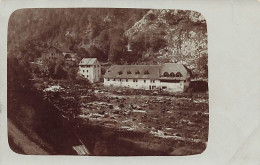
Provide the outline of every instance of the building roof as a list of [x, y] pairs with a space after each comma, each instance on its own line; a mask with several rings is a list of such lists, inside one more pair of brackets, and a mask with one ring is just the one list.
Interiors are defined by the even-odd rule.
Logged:
[[94, 63], [97, 59], [98, 58], [84, 58], [80, 61], [79, 65], [93, 65]]
[[[174, 63], [165, 63], [167, 64], [157, 65], [112, 65], [106, 72], [104, 76], [106, 78], [118, 78], [147, 79], [164, 79], [177, 80], [181, 80], [186, 79], [188, 75], [187, 71], [183, 65]], [[179, 71], [182, 75], [182, 77], [163, 77], [163, 72], [167, 72], [170, 74], [172, 71], [175, 75]], [[139, 71], [139, 74], [136, 74], [137, 71]]]
[[[159, 75], [163, 75], [166, 72], [170, 73], [169, 74], [173, 72], [175, 75], [178, 71], [179, 72], [181, 73], [183, 78], [186, 78], [188, 75], [188, 70], [183, 66], [185, 65], [174, 63], [164, 63], [166, 64], [162, 64], [160, 69], [160, 73], [162, 73]], [[177, 80], [180, 77], [176, 77]]]
[[[158, 65], [112, 65], [107, 71], [104, 77], [109, 78], [136, 78], [134, 79], [143, 78], [155, 78], [159, 77], [159, 70], [160, 66]], [[144, 74], [146, 70], [147, 72], [148, 70], [149, 74]], [[139, 74], [137, 74], [135, 73], [139, 71]], [[119, 72], [122, 72], [122, 74], [119, 74]]]
[[71, 53], [69, 54], [65, 54], [64, 57], [65, 60], [71, 60], [74, 61], [72, 60], [77, 61], [75, 60], [79, 58], [77, 56], [74, 52], [73, 54]]

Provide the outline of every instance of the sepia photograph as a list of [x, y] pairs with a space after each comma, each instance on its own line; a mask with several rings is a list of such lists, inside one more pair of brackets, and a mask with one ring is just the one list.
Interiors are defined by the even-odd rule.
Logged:
[[13, 152], [25, 155], [68, 155], [91, 156], [180, 156], [195, 155], [203, 153], [207, 147], [209, 130], [209, 97], [210, 93], [208, 89], [208, 43], [207, 22], [203, 15], [199, 12], [191, 10], [169, 9], [105, 8], [28, 8], [15, 10], [8, 20], [7, 49], [7, 118], [8, 140], [9, 146]]

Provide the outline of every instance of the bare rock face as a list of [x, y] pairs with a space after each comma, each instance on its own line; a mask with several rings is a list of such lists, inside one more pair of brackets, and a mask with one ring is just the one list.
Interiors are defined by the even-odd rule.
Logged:
[[[200, 58], [207, 59], [208, 54], [207, 49], [207, 33], [206, 20], [200, 13], [192, 11], [172, 10], [150, 10], [142, 19], [137, 22], [129, 29], [124, 33], [130, 41], [136, 38], [141, 35], [148, 36], [161, 36], [166, 42], [165, 46], [161, 47], [158, 51], [154, 51], [152, 52], [148, 50], [143, 54], [152, 56], [157, 58], [159, 62], [175, 62], [179, 63], [184, 64], [189, 68], [196, 74], [208, 74], [204, 72], [199, 65]], [[151, 40], [151, 37], [148, 38]]]

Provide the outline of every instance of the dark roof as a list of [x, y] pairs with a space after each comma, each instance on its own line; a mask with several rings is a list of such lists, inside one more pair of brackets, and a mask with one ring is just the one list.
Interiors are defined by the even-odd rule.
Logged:
[[98, 58], [84, 58], [80, 61], [79, 65], [93, 65], [94, 63], [97, 59]]
[[[135, 79], [142, 78], [155, 78], [159, 77], [159, 70], [160, 66], [158, 65], [113, 65], [107, 70], [105, 75], [104, 76], [104, 77], [109, 78], [137, 78]], [[149, 74], [144, 74], [145, 71], [149, 71]], [[129, 70], [131, 73], [132, 74], [128, 74]], [[137, 71], [139, 71], [139, 74], [136, 74]], [[122, 74], [119, 74], [119, 72], [122, 72]]]
[[65, 60], [68, 59], [74, 59], [78, 58], [76, 54], [74, 52], [73, 54], [71, 53], [69, 54], [64, 54], [64, 58]]
[[176, 75], [177, 72], [180, 72], [181, 73], [183, 78], [189, 77], [188, 76], [188, 71], [182, 64], [172, 63], [164, 63], [166, 64], [162, 64], [160, 69], [160, 73], [162, 73], [159, 75], [163, 75], [165, 73], [163, 72], [168, 72], [170, 74], [172, 72]]
[[[104, 76], [106, 78], [124, 78], [143, 79], [163, 79], [180, 80], [184, 79], [188, 76], [187, 71], [183, 65], [174, 63], [165, 63], [167, 64], [157, 65], [112, 65], [106, 72]], [[173, 71], [175, 75], [178, 71], [179, 72], [184, 76], [180, 77], [162, 77], [162, 76], [164, 72], [168, 72], [169, 74]], [[136, 74], [137, 71], [139, 71], [139, 74]], [[132, 72], [131, 73], [131, 74], [128, 73]], [[148, 75], [147, 73], [148, 71]]]

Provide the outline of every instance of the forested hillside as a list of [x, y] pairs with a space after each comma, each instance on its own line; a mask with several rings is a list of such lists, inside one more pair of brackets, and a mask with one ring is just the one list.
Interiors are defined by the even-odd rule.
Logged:
[[59, 45], [70, 49], [82, 57], [97, 57], [100, 61], [121, 64], [151, 64], [167, 62], [177, 62], [182, 63], [192, 70], [195, 76], [202, 77], [207, 77], [207, 32], [206, 23], [203, 17], [197, 12], [176, 10], [159, 10], [137, 9], [22, 9], [14, 12], [10, 17], [8, 31], [8, 57], [13, 57], [24, 58], [29, 61], [33, 61], [36, 57], [40, 57], [41, 51], [51, 45]]

